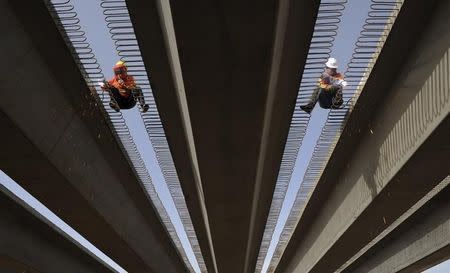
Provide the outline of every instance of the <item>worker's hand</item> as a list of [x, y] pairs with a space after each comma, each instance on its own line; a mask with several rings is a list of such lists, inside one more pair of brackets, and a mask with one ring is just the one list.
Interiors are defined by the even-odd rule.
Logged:
[[119, 84], [123, 87], [125, 86], [125, 82], [123, 80], [120, 76], [118, 76], [118, 80]]
[[102, 90], [105, 90], [110, 88], [110, 84], [105, 80], [103, 81], [98, 83]]
[[321, 78], [320, 76], [320, 81], [325, 84], [330, 84], [331, 82], [331, 77], [330, 75], [326, 73], [322, 73]]
[[347, 82], [344, 80], [340, 80], [335, 84], [340, 85], [344, 87], [347, 86]]

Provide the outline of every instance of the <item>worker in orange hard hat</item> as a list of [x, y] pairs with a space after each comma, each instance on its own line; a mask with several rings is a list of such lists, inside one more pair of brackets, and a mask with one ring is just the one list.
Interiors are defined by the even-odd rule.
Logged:
[[322, 74], [319, 80], [318, 84], [313, 93], [308, 103], [305, 105], [300, 106], [301, 109], [309, 114], [313, 109], [317, 101], [321, 107], [326, 109], [335, 108], [339, 108], [343, 104], [343, 100], [342, 96], [343, 87], [347, 85], [342, 74], [337, 72], [338, 65], [337, 64], [337, 60], [334, 58], [329, 58], [325, 66], [325, 70]]
[[136, 100], [138, 101], [141, 107], [142, 112], [146, 112], [149, 107], [145, 102], [143, 94], [141, 89], [137, 86], [133, 77], [127, 73], [127, 68], [123, 61], [119, 61], [113, 66], [114, 76], [111, 80], [107, 81], [100, 84], [101, 88], [109, 93], [111, 99], [110, 103], [110, 107], [118, 112], [122, 109], [129, 109], [133, 108], [136, 104]]

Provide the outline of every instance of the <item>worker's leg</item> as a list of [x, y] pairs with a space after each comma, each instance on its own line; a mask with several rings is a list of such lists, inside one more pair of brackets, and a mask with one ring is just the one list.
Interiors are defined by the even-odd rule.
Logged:
[[332, 108], [340, 108], [340, 107], [343, 103], [343, 89], [344, 88], [340, 87], [336, 90], [336, 92], [332, 100]]
[[110, 96], [110, 101], [109, 106], [117, 112], [121, 111], [120, 110], [120, 107], [118, 101], [120, 98], [121, 97], [118, 90], [116, 88], [112, 87], [108, 89], [108, 92]]
[[133, 94], [138, 101], [141, 106], [142, 110], [142, 112], [147, 112], [147, 111], [149, 107], [145, 102], [145, 99], [142, 90], [143, 89], [137, 88], [133, 90]]
[[299, 107], [304, 111], [308, 113], [310, 113], [313, 109], [318, 100], [320, 91], [320, 88], [318, 87], [316, 88], [315, 88], [310, 98], [308, 103], [305, 105]]
[[318, 100], [319, 106], [324, 109], [330, 109], [332, 105], [332, 101], [334, 96], [334, 92], [331, 90], [325, 90], [327, 91], [320, 92]]
[[125, 97], [121, 95], [121, 100], [120, 98], [119, 102], [120, 100], [119, 105], [121, 109], [129, 109], [133, 108], [136, 104], [136, 102], [132, 93], [130, 92], [129, 96], [127, 97]]
[[130, 92], [129, 96], [126, 97], [120, 94], [119, 90], [113, 87], [109, 89], [110, 97], [111, 95], [110, 107], [114, 109], [114, 110], [118, 112], [122, 109], [128, 109], [133, 108], [136, 104], [134, 98]]

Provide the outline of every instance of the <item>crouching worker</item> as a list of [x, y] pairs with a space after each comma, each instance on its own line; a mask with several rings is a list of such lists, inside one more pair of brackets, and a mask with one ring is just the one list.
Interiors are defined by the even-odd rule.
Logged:
[[311, 113], [317, 101], [321, 107], [327, 109], [334, 108], [339, 108], [343, 103], [342, 93], [343, 87], [347, 85], [343, 78], [341, 74], [337, 72], [337, 60], [334, 58], [329, 58], [326, 64], [325, 72], [320, 77], [318, 85], [315, 89], [309, 101], [306, 105], [300, 106], [301, 109], [309, 114]]
[[142, 91], [136, 84], [133, 77], [127, 74], [127, 68], [123, 61], [118, 61], [113, 68], [114, 76], [111, 80], [100, 83], [101, 88], [109, 93], [110, 97], [110, 101], [109, 106], [118, 112], [122, 109], [131, 109], [136, 105], [136, 101], [138, 101], [141, 107], [142, 112], [146, 112], [149, 107], [145, 102], [144, 97]]

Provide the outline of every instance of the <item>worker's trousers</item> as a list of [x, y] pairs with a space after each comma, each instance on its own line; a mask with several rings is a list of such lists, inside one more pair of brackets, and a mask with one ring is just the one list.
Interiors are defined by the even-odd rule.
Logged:
[[313, 92], [313, 93], [310, 98], [308, 105], [312, 107], [313, 108], [316, 103], [319, 102], [320, 107], [327, 109], [334, 108], [338, 108], [343, 104], [342, 91], [342, 87], [340, 86], [335, 86], [337, 87], [333, 87], [329, 90], [317, 87]]
[[138, 101], [141, 106], [145, 105], [145, 102], [143, 94], [141, 89], [138, 88], [133, 90], [128, 90], [128, 96], [125, 96], [121, 94], [117, 88], [111, 87], [109, 91], [111, 98], [115, 100], [121, 109], [128, 109], [133, 108], [136, 104], [136, 100]]

